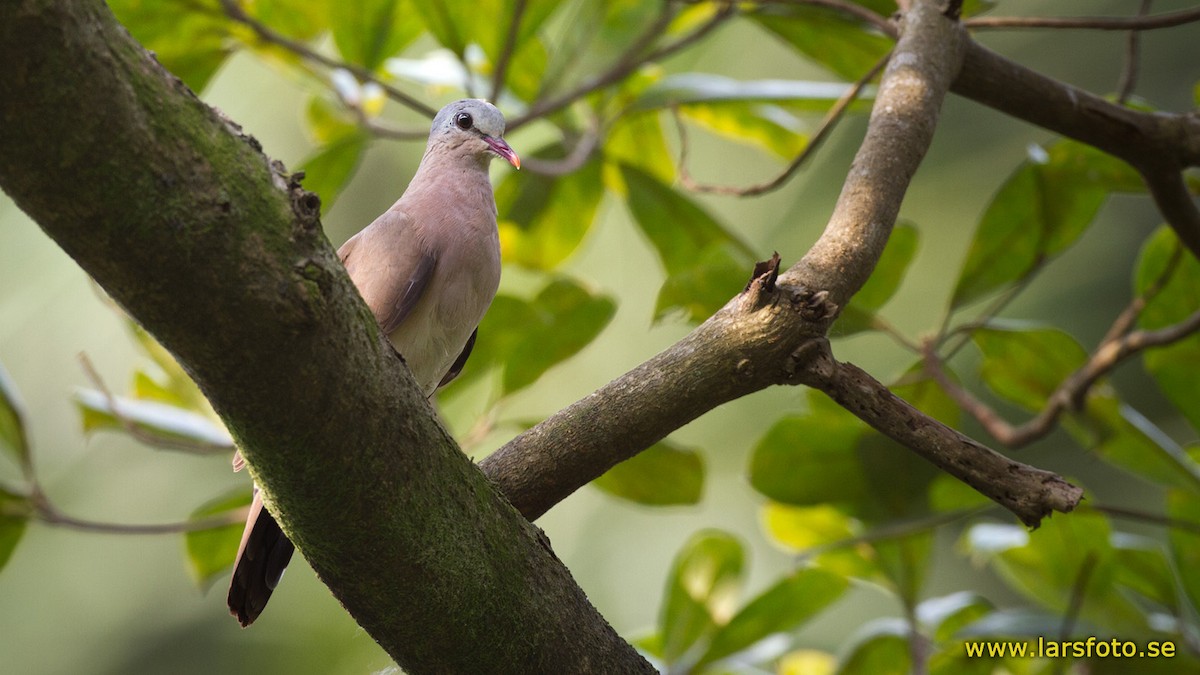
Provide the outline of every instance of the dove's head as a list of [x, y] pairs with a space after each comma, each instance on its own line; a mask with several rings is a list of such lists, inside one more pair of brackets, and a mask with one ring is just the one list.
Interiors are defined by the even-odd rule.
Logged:
[[431, 130], [430, 147], [442, 145], [449, 149], [462, 149], [486, 163], [494, 155], [498, 155], [519, 169], [520, 159], [517, 154], [502, 138], [505, 128], [505, 120], [501, 112], [493, 105], [480, 99], [464, 99], [452, 103], [441, 109], [434, 119]]

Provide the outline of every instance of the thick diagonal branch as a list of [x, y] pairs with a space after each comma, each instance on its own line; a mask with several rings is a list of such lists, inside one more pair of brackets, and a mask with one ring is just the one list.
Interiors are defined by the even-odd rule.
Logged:
[[539, 532], [499, 497], [441, 426], [356, 292], [320, 228], [318, 200], [276, 172], [252, 140], [201, 102], [130, 37], [101, 1], [17, 0], [0, 4], [0, 187], [184, 365], [227, 424], [260, 484], [272, 496], [279, 521], [320, 576], [366, 631], [410, 672], [654, 672], [597, 614]]

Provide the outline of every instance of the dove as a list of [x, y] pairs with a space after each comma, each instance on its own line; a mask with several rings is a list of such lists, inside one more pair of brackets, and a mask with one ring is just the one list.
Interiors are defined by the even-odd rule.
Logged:
[[[505, 120], [498, 108], [483, 100], [465, 99], [447, 105], [435, 116], [423, 159], [402, 196], [388, 210], [343, 244], [338, 254], [352, 281], [427, 397], [460, 373], [474, 345], [478, 326], [497, 291], [500, 277], [500, 252], [494, 195], [488, 172], [490, 161], [498, 156], [520, 169], [520, 158], [504, 140]], [[295, 549], [265, 506], [257, 486], [235, 562], [227, 601], [230, 612], [244, 628], [252, 624], [264, 609]], [[235, 458], [235, 469], [240, 467], [240, 456]]]

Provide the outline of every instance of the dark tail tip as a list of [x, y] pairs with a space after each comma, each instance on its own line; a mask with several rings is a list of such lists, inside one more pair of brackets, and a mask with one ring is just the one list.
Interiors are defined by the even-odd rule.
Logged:
[[256, 620], [265, 607], [293, 554], [294, 546], [287, 538], [267, 509], [262, 509], [253, 515], [247, 526], [249, 530], [235, 565], [227, 600], [231, 615], [235, 616], [244, 629]]

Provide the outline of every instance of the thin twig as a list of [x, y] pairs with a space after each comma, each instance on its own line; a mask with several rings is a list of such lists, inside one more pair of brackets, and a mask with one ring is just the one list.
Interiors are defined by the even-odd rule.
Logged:
[[195, 520], [170, 523], [150, 524], [128, 524], [114, 523], [77, 518], [64, 514], [52, 503], [41, 489], [35, 485], [29, 500], [34, 509], [36, 518], [46, 524], [84, 531], [100, 533], [142, 535], [171, 534], [207, 530], [237, 524], [245, 520], [249, 507], [232, 510], [226, 513]]
[[991, 408], [950, 378], [944, 369], [942, 358], [935, 354], [931, 341], [926, 347], [924, 360], [925, 370], [959, 406], [970, 414], [1001, 444], [1014, 448], [1021, 447], [1050, 433], [1064, 411], [1078, 408], [1096, 381], [1110, 372], [1120, 363], [1145, 349], [1168, 345], [1200, 331], [1200, 309], [1180, 323], [1159, 330], [1139, 330], [1102, 343], [1092, 354], [1086, 363], [1064, 380], [1047, 400], [1045, 407], [1033, 418], [1018, 426], [1010, 424]]
[[[936, 337], [935, 342], [943, 351], [940, 358], [944, 361], [948, 361], [970, 341], [971, 335], [974, 331], [987, 325], [1033, 282], [1045, 263], [1045, 257], [1039, 254], [1028, 272], [1012, 286], [1004, 291], [997, 299], [974, 320], [948, 329], [955, 308], [947, 306]], [[955, 344], [948, 343], [952, 338], [959, 338]]]
[[872, 328], [881, 332], [891, 338], [902, 347], [916, 354], [921, 354], [922, 350], [921, 345], [906, 336], [893, 324], [877, 314], [872, 317]]
[[1095, 550], [1089, 550], [1079, 568], [1072, 590], [1067, 610], [1063, 617], [1063, 622], [1060, 629], [1060, 641], [1066, 641], [1072, 633], [1085, 599], [1087, 587], [1097, 562], [1098, 557]]
[[504, 84], [511, 59], [517, 47], [520, 29], [520, 24], [527, 6], [527, 0], [516, 0], [506, 35], [503, 47], [497, 59], [493, 75], [493, 80], [489, 99], [494, 102], [498, 100]]
[[815, 546], [798, 552], [796, 557], [800, 561], [806, 561], [831, 551], [900, 538], [927, 531], [931, 531], [943, 526], [979, 515], [998, 508], [995, 504], [989, 504], [979, 507], [962, 509], [891, 523], [871, 530], [862, 534]]
[[1082, 509], [1104, 514], [1112, 517], [1158, 525], [1172, 529], [1181, 530], [1200, 535], [1200, 522], [1184, 520], [1164, 515], [1144, 512], [1125, 508], [1100, 505], [1083, 505]]
[[278, 46], [302, 57], [331, 69], [342, 69], [351, 73], [362, 82], [372, 82], [378, 85], [394, 100], [430, 118], [434, 117], [437, 111], [380, 79], [373, 73], [359, 65], [337, 60], [324, 55], [299, 42], [284, 36], [247, 14], [236, 0], [220, 0], [224, 13], [232, 20], [248, 27], [264, 42]]
[[695, 192], [730, 195], [742, 197], [760, 195], [774, 190], [785, 184], [815, 152], [836, 126], [850, 106], [858, 97], [867, 84], [877, 76], [886, 65], [891, 55], [890, 51], [842, 94], [830, 109], [805, 147], [779, 175], [767, 182], [740, 188], [736, 187], [701, 183], [694, 180], [686, 168], [688, 142], [685, 127], [680, 117], [677, 107], [672, 107], [680, 139], [680, 155], [677, 167], [681, 184], [687, 189]]
[[908, 636], [907, 640], [910, 660], [909, 673], [913, 675], [929, 675], [929, 659], [931, 648], [930, 640], [925, 636], [921, 632], [914, 602], [906, 593], [899, 594], [903, 605], [905, 621], [908, 629]]
[[731, 3], [726, 4], [708, 21], [687, 35], [673, 42], [641, 56], [644, 51], [659, 38], [673, 17], [669, 3], [664, 3], [664, 9], [651, 25], [614, 63], [607, 71], [586, 81], [574, 89], [551, 99], [539, 101], [526, 112], [513, 120], [507, 127], [514, 130], [536, 119], [559, 111], [587, 95], [623, 80], [643, 65], [660, 60], [683, 49], [701, 39], [736, 14], [736, 7]]
[[537, 174], [549, 176], [562, 176], [575, 171], [585, 164], [594, 154], [600, 144], [600, 133], [597, 127], [594, 127], [583, 133], [575, 143], [570, 152], [563, 158], [550, 160], [533, 157], [522, 160], [522, 168]]
[[1124, 17], [976, 17], [964, 21], [964, 25], [973, 29], [987, 29], [1010, 28], [1024, 29], [1031, 28], [1080, 29], [1118, 31], [1132, 30], [1137, 31], [1169, 28], [1200, 21], [1200, 7], [1190, 9], [1150, 16]]
[[371, 118], [358, 106], [347, 102], [347, 107], [353, 112], [359, 125], [369, 133], [377, 137], [403, 141], [424, 140], [428, 138], [430, 132], [426, 129], [415, 129], [393, 126], [378, 119]]
[[100, 376], [86, 353], [80, 353], [79, 359], [86, 376], [104, 398], [110, 413], [128, 434], [139, 441], [153, 447], [204, 455], [226, 453], [233, 449], [233, 445], [225, 445], [177, 438], [151, 432], [140, 426], [121, 412], [121, 404]]
[[[1132, 30], [1127, 34], [1125, 61], [1123, 70], [1117, 84], [1117, 99], [1118, 103], [1124, 104], [1132, 94], [1137, 82], [1140, 62], [1140, 31]], [[1142, 0], [1138, 13], [1139, 18], [1149, 14], [1153, 0]]]
[[777, 4], [782, 5], [809, 6], [828, 9], [872, 25], [889, 37], [896, 38], [898, 34], [897, 26], [886, 18], [864, 6], [843, 0], [759, 0], [756, 4], [760, 5]]

